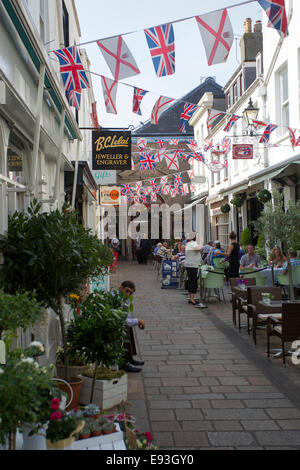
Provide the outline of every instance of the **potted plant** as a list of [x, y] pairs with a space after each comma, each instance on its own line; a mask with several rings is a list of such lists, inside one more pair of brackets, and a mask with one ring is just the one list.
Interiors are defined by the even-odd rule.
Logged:
[[237, 195], [229, 202], [237, 207], [242, 207], [244, 203], [247, 198], [247, 194], [245, 193], [241, 193]]
[[137, 430], [135, 430], [130, 432], [130, 439], [128, 435], [125, 441], [127, 449], [128, 450], [157, 450], [158, 448], [155, 444], [154, 446], [153, 435], [152, 437], [151, 433], [147, 432], [142, 433]]
[[135, 417], [132, 414], [128, 413], [122, 413], [115, 415], [116, 414], [106, 415], [105, 418], [110, 422], [114, 422], [119, 424], [120, 428], [124, 433], [125, 429], [125, 425], [133, 429], [135, 425], [136, 421]]
[[84, 421], [78, 419], [76, 415], [67, 413], [66, 411], [60, 410], [60, 398], [54, 398], [51, 402], [51, 408], [52, 412], [49, 417], [49, 423], [46, 432], [46, 444], [48, 450], [63, 450], [72, 449], [74, 443], [76, 438], [84, 427]]
[[[34, 325], [39, 320], [43, 320], [45, 316], [41, 306], [37, 301], [34, 295], [27, 292], [21, 293], [20, 292], [15, 295], [6, 294], [3, 290], [0, 289], [0, 340], [4, 340], [6, 350], [8, 351], [12, 340], [16, 335], [17, 329], [21, 328], [25, 330]], [[3, 357], [3, 364], [5, 361]]]
[[94, 437], [101, 436], [102, 432], [102, 425], [97, 421], [93, 420], [90, 425], [91, 433], [91, 437]]
[[116, 432], [116, 426], [114, 422], [108, 422], [102, 425], [102, 434], [104, 435], [111, 434], [115, 432]]
[[[15, 448], [15, 438], [17, 429], [26, 426], [25, 433], [30, 436], [38, 433], [48, 421], [49, 417], [49, 402], [52, 397], [60, 393], [52, 380], [52, 370], [45, 367], [40, 367], [36, 361], [25, 352], [27, 351], [18, 349], [9, 353], [5, 367], [0, 368], [0, 414], [1, 418], [0, 435], [0, 443], [5, 446], [8, 440], [8, 446], [11, 450]], [[29, 351], [38, 347], [35, 344], [29, 348]]]
[[271, 201], [265, 204], [264, 209], [259, 219], [254, 224], [256, 233], [259, 234], [263, 233], [265, 237], [267, 249], [271, 250], [280, 243], [283, 253], [284, 251], [287, 259], [290, 290], [291, 296], [291, 300], [295, 299], [292, 271], [289, 253], [292, 246], [299, 240], [300, 226], [300, 203], [289, 202], [287, 207], [285, 207], [283, 197], [278, 191], [274, 190], [273, 195], [274, 205]]
[[231, 209], [229, 204], [227, 203], [223, 204], [221, 207], [221, 211], [223, 214], [227, 214], [229, 213]]
[[238, 279], [238, 282], [240, 289], [245, 290], [247, 289], [248, 281], [247, 279]]
[[91, 418], [96, 421], [99, 417], [100, 413], [100, 408], [95, 404], [90, 404], [86, 406], [85, 407], [83, 412], [84, 416], [84, 417]]
[[[89, 295], [85, 301], [80, 304], [80, 313], [73, 318], [68, 327], [67, 333], [69, 342], [77, 349], [82, 351], [87, 358], [88, 362], [95, 365], [91, 373], [85, 372], [83, 375], [84, 385], [81, 392], [80, 401], [82, 404], [93, 403], [98, 404], [102, 409], [109, 408], [117, 404], [123, 399], [127, 399], [127, 375], [119, 371], [115, 372], [110, 369], [112, 366], [121, 365], [124, 360], [124, 343], [126, 340], [126, 332], [125, 328], [127, 315], [122, 304], [123, 299], [119, 298], [118, 295], [110, 292], [95, 292]], [[121, 386], [119, 395], [112, 391]]]
[[79, 433], [79, 439], [81, 440], [90, 438], [92, 434], [91, 427], [91, 423], [86, 420], [84, 426]]
[[[84, 372], [90, 367], [81, 351], [74, 349], [71, 344], [67, 342], [68, 355], [70, 374], [70, 376], [74, 377], [80, 375]], [[65, 356], [64, 349], [59, 345], [56, 352], [56, 375], [61, 378], [65, 376]]]
[[275, 296], [270, 293], [263, 293], [261, 294], [262, 296], [262, 300], [264, 303], [269, 305], [274, 298], [274, 297]]
[[268, 202], [272, 199], [272, 195], [271, 192], [266, 189], [264, 189], [259, 191], [258, 191], [257, 195], [257, 199], [263, 204], [264, 204]]
[[61, 340], [65, 355], [65, 377], [67, 381], [71, 381], [69, 367], [64, 308], [65, 302], [70, 293], [78, 293], [88, 278], [99, 276], [107, 271], [113, 260], [110, 250], [95, 236], [78, 222], [76, 211], [69, 211], [67, 207], [47, 213], [40, 213], [41, 205], [34, 199], [26, 214], [17, 212], [9, 216], [7, 233], [0, 236], [0, 251], [3, 257], [3, 262], [0, 266], [0, 282], [7, 293], [14, 294], [21, 289], [35, 293], [37, 299], [44, 307], [52, 309], [59, 318], [61, 330]]

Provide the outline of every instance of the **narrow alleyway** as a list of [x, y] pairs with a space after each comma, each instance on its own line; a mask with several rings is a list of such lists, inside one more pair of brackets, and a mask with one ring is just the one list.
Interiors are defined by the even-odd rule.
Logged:
[[125, 280], [134, 280], [137, 288], [134, 301], [134, 316], [146, 320], [146, 331], [136, 331], [139, 351], [145, 363], [141, 374], [129, 374], [129, 401], [132, 405], [131, 411], [137, 418], [137, 423], [141, 430], [152, 432], [160, 449], [300, 449], [300, 368], [296, 366], [283, 367], [281, 359], [268, 361], [265, 352], [265, 333], [261, 332], [256, 350], [244, 330], [240, 333], [231, 325], [231, 305], [228, 300], [225, 306], [213, 300], [208, 303], [209, 309], [197, 309], [188, 304], [181, 290], [163, 290], [151, 266], [141, 266], [134, 263], [119, 263], [117, 273], [112, 276], [112, 287]]

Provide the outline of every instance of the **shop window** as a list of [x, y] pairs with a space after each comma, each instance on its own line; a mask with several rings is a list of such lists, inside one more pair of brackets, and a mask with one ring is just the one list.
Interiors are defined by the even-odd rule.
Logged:
[[64, 43], [65, 47], [69, 47], [70, 43], [69, 30], [69, 16], [68, 11], [66, 7], [65, 2], [62, 0], [63, 21], [63, 27]]
[[287, 132], [287, 127], [289, 127], [289, 96], [288, 73], [288, 69], [287, 65], [283, 66], [276, 74], [276, 80], [277, 114], [277, 121], [280, 124], [278, 128], [278, 135], [283, 135]]

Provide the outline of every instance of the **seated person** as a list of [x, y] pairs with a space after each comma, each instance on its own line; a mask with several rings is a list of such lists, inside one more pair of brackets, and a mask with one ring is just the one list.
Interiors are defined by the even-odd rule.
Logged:
[[[297, 258], [297, 252], [295, 251], [290, 251], [289, 256], [290, 254], [290, 263], [292, 268], [295, 266], [300, 266], [300, 260], [298, 259]], [[288, 264], [286, 260], [283, 265], [282, 275], [283, 273], [284, 275], [288, 273]]]
[[208, 255], [210, 251], [213, 246], [213, 242], [211, 241], [208, 242], [208, 243], [203, 246], [201, 252], [202, 256], [202, 260], [206, 263], [206, 260]]
[[165, 259], [171, 255], [171, 251], [168, 247], [168, 243], [166, 242], [164, 242], [160, 248], [157, 253], [158, 256], [160, 256]]
[[178, 259], [181, 266], [184, 266], [185, 258], [185, 246], [181, 246], [180, 252], [177, 255], [173, 256], [173, 259]]
[[286, 258], [283, 254], [280, 248], [281, 247], [276, 246], [272, 251], [272, 252], [268, 260], [269, 263], [273, 262], [273, 266], [276, 268], [282, 268], [285, 262], [286, 262]]
[[214, 245], [215, 247], [213, 251], [212, 249], [211, 256], [211, 266], [215, 266], [214, 261], [216, 258], [220, 258], [224, 259], [225, 255], [225, 253], [224, 249], [221, 248], [221, 245], [219, 241], [216, 241]]
[[240, 270], [242, 271], [247, 268], [251, 269], [256, 268], [258, 268], [260, 264], [260, 256], [255, 253], [255, 248], [254, 244], [249, 244], [248, 247], [248, 253], [242, 256], [242, 257], [240, 261]]

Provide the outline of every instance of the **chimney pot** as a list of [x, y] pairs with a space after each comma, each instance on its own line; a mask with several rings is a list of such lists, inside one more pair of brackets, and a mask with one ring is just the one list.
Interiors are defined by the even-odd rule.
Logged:
[[254, 32], [262, 32], [262, 22], [259, 20], [257, 20], [254, 26]]
[[251, 18], [247, 18], [244, 23], [244, 30], [245, 34], [253, 33], [252, 32], [252, 20]]

